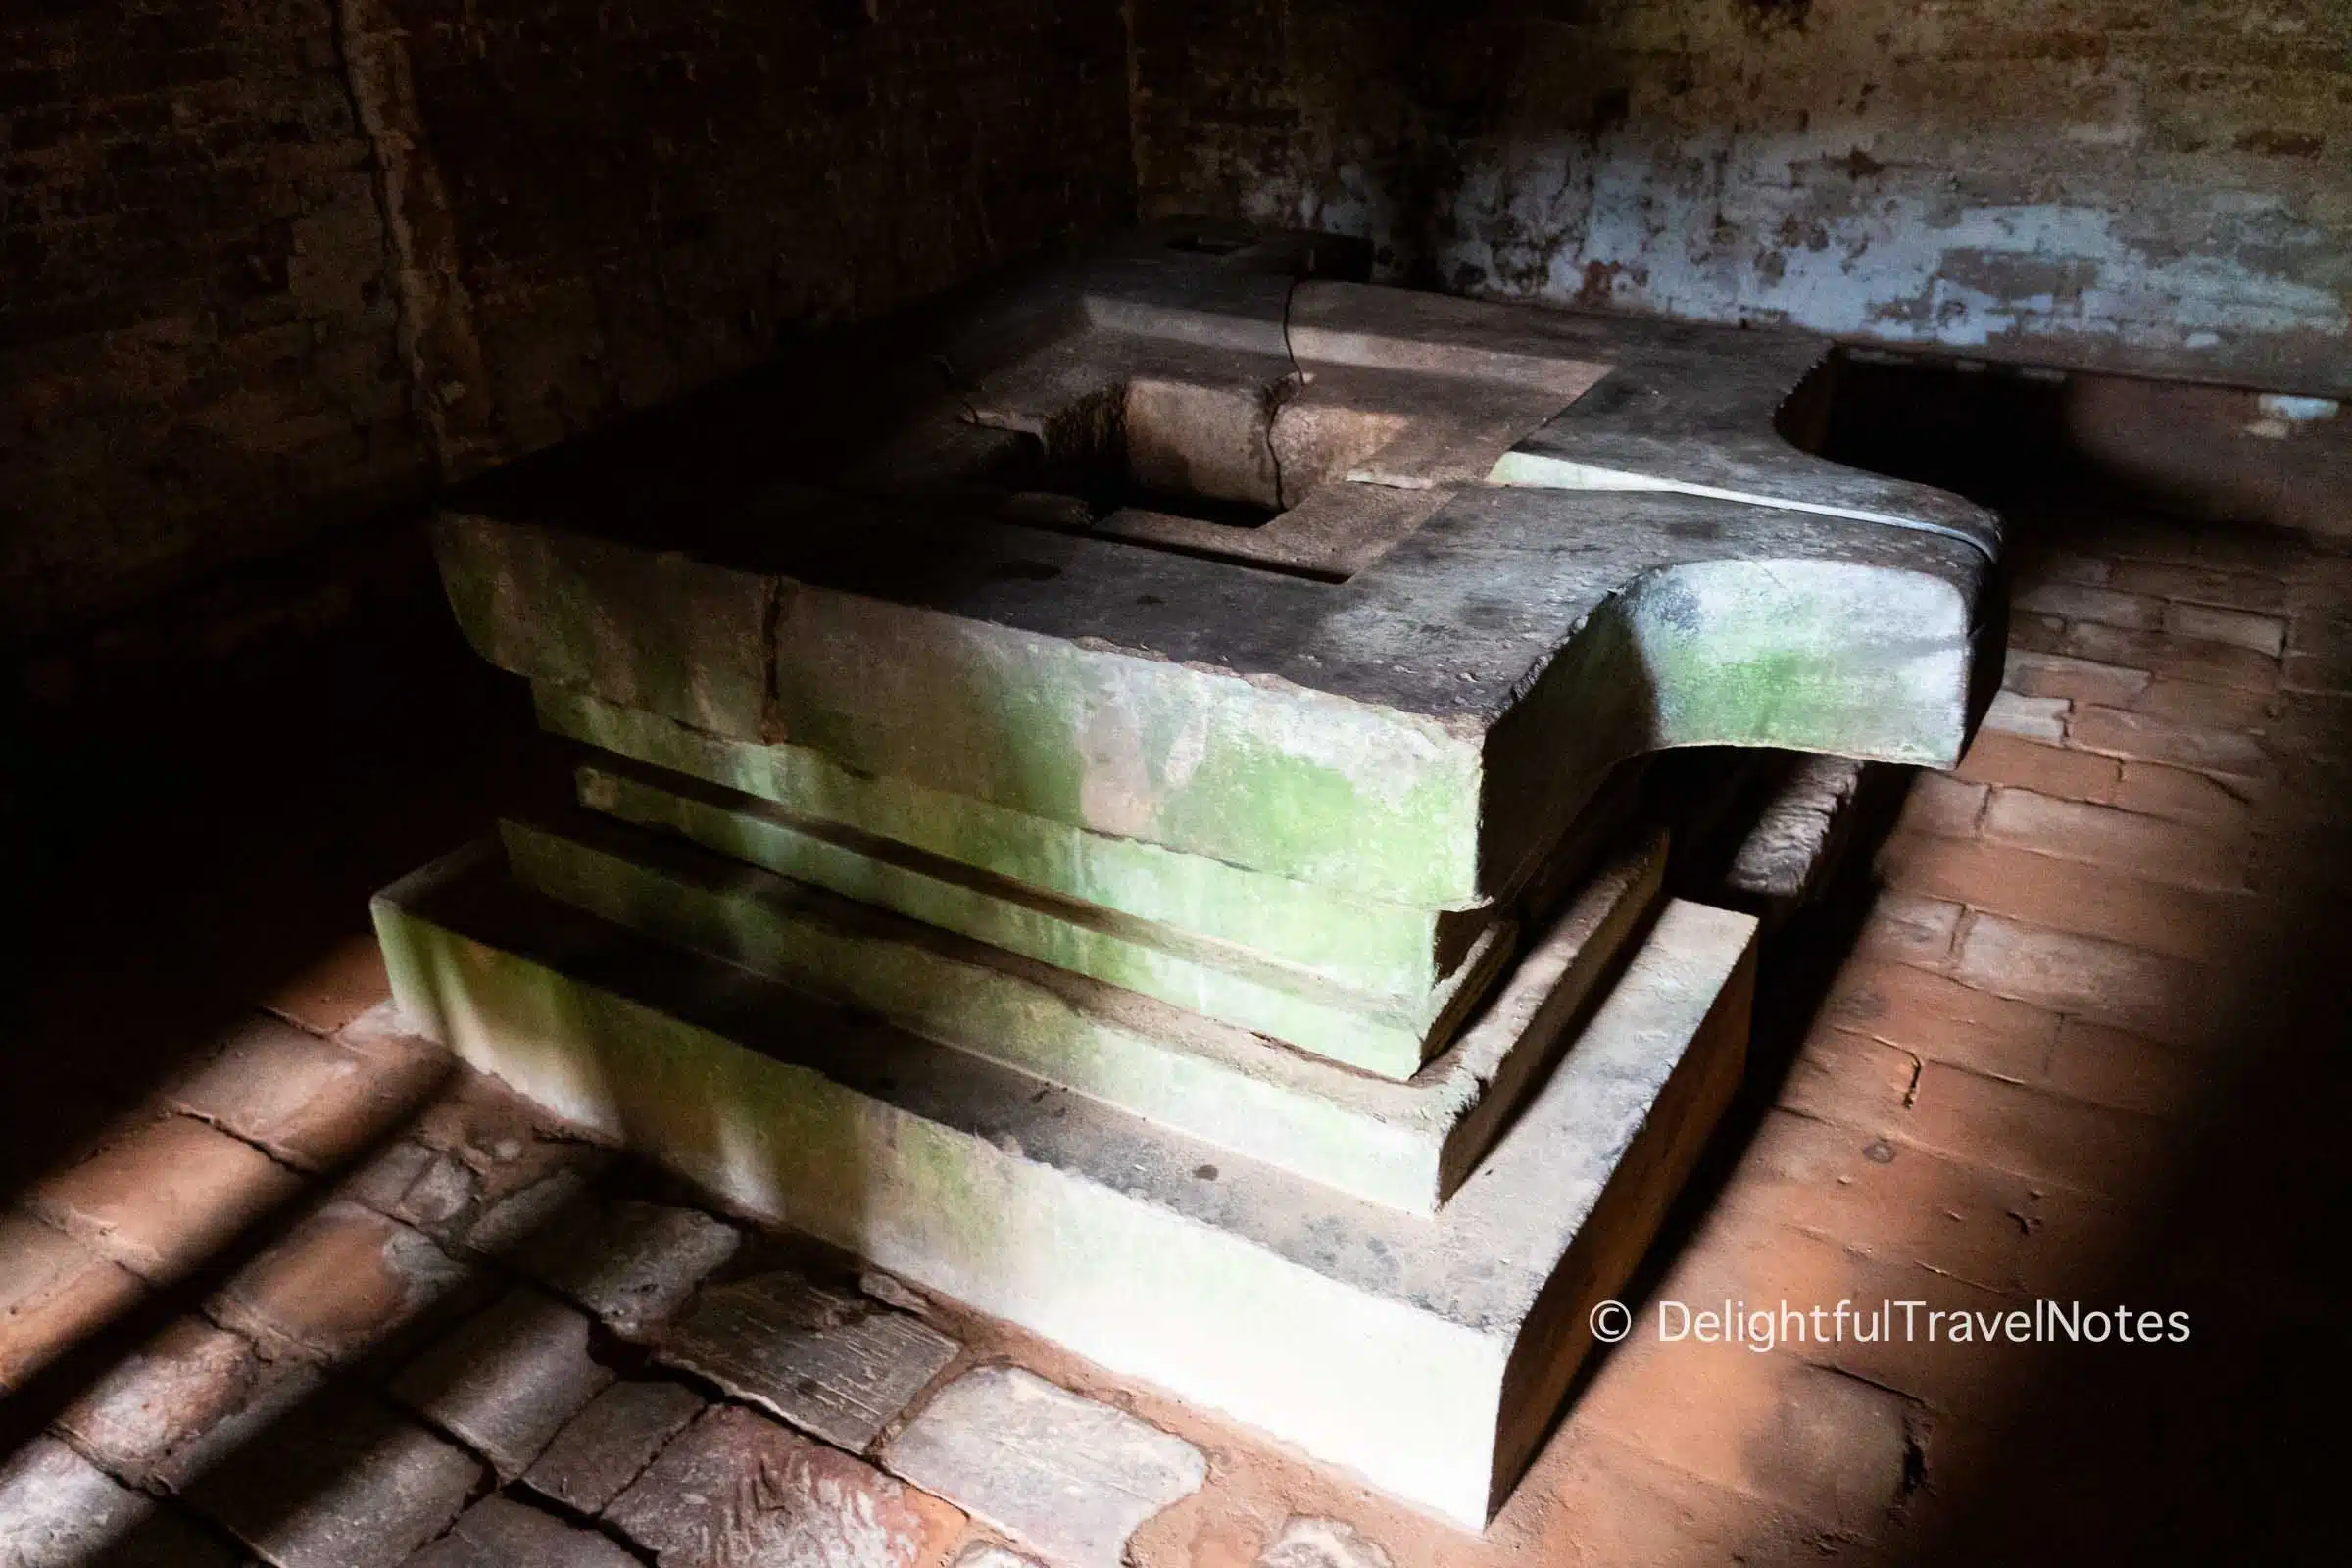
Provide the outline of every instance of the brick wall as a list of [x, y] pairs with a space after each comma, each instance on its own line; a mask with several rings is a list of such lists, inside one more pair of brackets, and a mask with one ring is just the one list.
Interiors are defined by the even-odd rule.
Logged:
[[27, 0], [0, 14], [0, 640], [140, 598], [236, 557], [273, 548], [415, 486], [430, 461], [407, 411], [368, 140], [356, 122], [338, 56], [332, 9], [321, 0], [160, 0], [140, 7]]
[[2333, 0], [1136, 0], [1138, 163], [1145, 210], [1231, 212], [1376, 236], [1392, 275], [1478, 293], [1605, 305], [1708, 320], [1788, 321], [1859, 339], [2107, 369], [2234, 380], [2278, 390], [2336, 395], [2352, 388], [2352, 10]]
[[502, 449], [541, 445], [619, 409], [653, 403], [764, 354], [781, 333], [876, 314], [1062, 236], [1118, 226], [1133, 215], [1124, 27], [1117, 6], [1099, 0], [821, 0], [727, 8], [671, 0], [391, 1], [410, 33], [416, 99], [462, 246], [461, 279], [489, 384], [477, 410]]
[[881, 311], [1068, 234], [1116, 227], [1133, 213], [1125, 24], [1112, 0], [834, 0], [734, 9], [674, 0], [139, 0], [127, 5], [24, 0], [0, 9], [0, 641], [69, 629], [253, 556], [278, 551], [463, 473], [752, 363], [784, 334]]

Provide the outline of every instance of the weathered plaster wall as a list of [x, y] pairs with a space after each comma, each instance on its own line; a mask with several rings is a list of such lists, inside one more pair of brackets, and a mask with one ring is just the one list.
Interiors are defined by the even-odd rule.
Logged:
[[24, 0], [0, 7], [0, 644], [76, 624], [353, 518], [756, 360], [782, 334], [883, 310], [1066, 234], [1114, 227], [1133, 217], [1126, 34], [1116, 0], [832, 0], [745, 8], [667, 0]]
[[1462, 291], [1618, 307], [1708, 320], [1788, 321], [1848, 337], [2019, 359], [2336, 394], [2352, 385], [2352, 6], [2334, 0], [1137, 0], [1137, 158], [1145, 210], [1229, 212], [1376, 237], [1391, 274]]

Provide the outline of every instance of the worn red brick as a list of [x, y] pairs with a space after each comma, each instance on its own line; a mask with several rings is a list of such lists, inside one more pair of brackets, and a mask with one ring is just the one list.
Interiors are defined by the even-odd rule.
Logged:
[[1883, 959], [1936, 970], [1950, 961], [1964, 910], [1961, 904], [1889, 887], [1881, 891], [1856, 941], [1855, 956], [1865, 959]]
[[692, 1305], [664, 1335], [660, 1359], [708, 1379], [735, 1397], [751, 1402], [847, 1450], [861, 1453], [956, 1354], [960, 1345], [908, 1314], [878, 1308], [865, 1299], [821, 1289], [794, 1270], [770, 1269], [741, 1280], [702, 1288]]
[[1891, 1139], [1876, 1130], [1777, 1110], [1764, 1117], [1722, 1200], [1726, 1207], [1744, 1207], [1876, 1256], [1907, 1260], [1975, 1285], [2009, 1294], [2052, 1294], [2095, 1280], [2112, 1250], [2130, 1240], [2129, 1207], [2071, 1185], [2051, 1183]]
[[145, 1487], [160, 1483], [171, 1455], [237, 1410], [250, 1396], [262, 1367], [250, 1342], [198, 1317], [179, 1318], [114, 1365], [58, 1417], [56, 1429], [117, 1476]]
[[2167, 1127], [2136, 1113], [2053, 1093], [2031, 1084], [2017, 1083], [1932, 1060], [1923, 1067], [1907, 1116], [1898, 1126], [1904, 1140], [1957, 1157], [2125, 1200], [2136, 1198], [2160, 1172], [2175, 1136]]
[[344, 1048], [392, 1067], [419, 1054], [450, 1059], [453, 1070], [461, 1071], [445, 1048], [410, 1030], [395, 1004], [387, 1000], [367, 1007], [332, 1034], [336, 1042]]
[[[2254, 900], [2250, 894], [2210, 892], [2169, 885], [1995, 842], [1909, 839], [1890, 841], [1881, 858], [1886, 876], [1897, 887], [1928, 901], [1948, 900], [2033, 924], [2145, 948], [2160, 954], [2202, 961], [2224, 958], [2241, 944]], [[1941, 962], [1950, 950], [1947, 942], [1932, 961]]]
[[143, 1277], [160, 1282], [177, 1277], [208, 1259], [252, 1225], [302, 1191], [302, 1179], [251, 1145], [193, 1118], [174, 1114], [140, 1124], [78, 1165], [39, 1184], [28, 1200], [45, 1216]]
[[2199, 528], [2191, 542], [2196, 563], [2227, 571], [2284, 577], [2300, 577], [2328, 559], [2315, 557], [2309, 538], [2283, 527], [2224, 525]]
[[403, 1139], [389, 1143], [351, 1173], [337, 1190], [338, 1195], [419, 1229], [446, 1248], [460, 1245], [468, 1225], [478, 1212], [475, 1176], [463, 1162], [447, 1152]]
[[2181, 1119], [2202, 1115], [2225, 1081], [2221, 1065], [2211, 1056], [2078, 1018], [2066, 1019], [2050, 1058], [2048, 1083], [2057, 1092], [2090, 1102], [2152, 1116]]
[[[1063, 12], [1023, 0], [957, 5], [771, 8], [579, 27], [493, 8], [463, 21], [407, 0], [300, 4], [44, 9], [14, 19], [0, 111], [10, 118], [9, 330], [0, 351], [0, 427], [34, 435], [0, 446], [10, 548], [0, 554], [0, 622], [35, 637], [378, 514], [487, 459], [515, 455], [759, 363], [781, 333], [878, 313], [1048, 244], [1123, 224], [1136, 210], [1124, 24], [1116, 7]], [[651, 146], [699, 149], [695, 158], [647, 157]], [[511, 134], [522, 103], [539, 132]]]
[[2253, 649], [2162, 633], [2127, 630], [2085, 622], [2069, 624], [2056, 650], [2075, 657], [2180, 677], [2264, 692], [2278, 689], [2281, 666], [2277, 659]]
[[2260, 743], [2240, 730], [2176, 721], [2139, 713], [2093, 707], [2079, 710], [2069, 722], [2069, 745], [2129, 760], [2162, 763], [2232, 777], [2259, 779], [2271, 770], [2270, 759]]
[[364, 1395], [332, 1390], [297, 1407], [249, 1441], [189, 1486], [188, 1499], [277, 1568], [395, 1568], [456, 1518], [482, 1477], [480, 1467], [464, 1452]]
[[2013, 649], [2005, 660], [2004, 686], [2032, 697], [2054, 698], [2130, 708], [2148, 687], [2153, 678], [2148, 672], [2059, 655], [2049, 655]]
[[638, 1559], [601, 1535], [507, 1497], [493, 1494], [472, 1505], [451, 1528], [449, 1533], [409, 1559], [405, 1568], [637, 1568]]
[[[2106, 588], [2116, 580], [2117, 564], [2106, 556], [2064, 549], [2032, 536], [2013, 545], [2012, 560], [2018, 581], [2068, 583]], [[2124, 585], [2126, 592], [2145, 593], [2149, 590]]]
[[446, 1071], [446, 1061], [418, 1054], [386, 1063], [305, 1032], [270, 1015], [255, 1014], [220, 1041], [214, 1054], [164, 1091], [168, 1102], [257, 1145], [283, 1161], [307, 1170], [322, 1170], [355, 1156], [409, 1114]]
[[2229, 892], [2244, 887], [2245, 844], [2201, 827], [2075, 801], [2055, 799], [2027, 790], [1996, 790], [1984, 813], [1984, 839], [2171, 886]]
[[[1728, 1301], [1773, 1310], [1771, 1352], [1836, 1370], [1905, 1396], [1937, 1414], [1995, 1417], [2031, 1371], [2031, 1354], [2015, 1345], [1957, 1343], [1947, 1336], [1930, 1336], [1929, 1312], [2007, 1313], [2026, 1299], [1952, 1276], [1891, 1250], [1847, 1246], [1813, 1229], [1786, 1224], [1762, 1205], [1724, 1205], [1709, 1214], [1653, 1296], [1691, 1306]], [[1911, 1302], [1886, 1317], [1887, 1336], [1835, 1315], [1842, 1300], [1855, 1318], [1875, 1318], [1883, 1302]], [[1642, 1329], [1653, 1334], [1659, 1329], [1654, 1305]], [[1784, 1321], [1777, 1310], [1785, 1302], [1799, 1315]]]
[[2221, 977], [2199, 965], [2113, 943], [2022, 925], [1990, 914], [1979, 914], [1964, 932], [1955, 975], [1972, 986], [2174, 1043], [2192, 1044], [2205, 1038], [2215, 1023], [2222, 993]]
[[733, 1226], [697, 1209], [633, 1200], [579, 1203], [517, 1247], [516, 1263], [543, 1285], [576, 1302], [621, 1338], [640, 1342], [660, 1334], [703, 1280], [734, 1254], [742, 1240]]
[[66, 1350], [132, 1308], [144, 1291], [137, 1277], [72, 1237], [29, 1214], [0, 1211], [0, 1392], [19, 1386]]
[[1891, 1392], [1809, 1364], [1793, 1355], [1756, 1353], [1742, 1344], [1660, 1343], [1646, 1320], [1642, 1332], [1616, 1348], [1576, 1405], [1574, 1420], [1687, 1473], [1790, 1509], [1837, 1533], [1868, 1540], [1882, 1529], [1902, 1489], [1909, 1432], [1907, 1401]]
[[455, 1298], [471, 1276], [466, 1266], [448, 1257], [420, 1233], [354, 1203], [338, 1200], [326, 1203], [228, 1282], [210, 1306], [213, 1316], [254, 1337], [270, 1352], [332, 1362], [392, 1346], [395, 1336], [437, 1304]]
[[2126, 561], [2115, 564], [2111, 584], [2121, 591], [2178, 601], [2275, 615], [2283, 612], [2287, 604], [2286, 584], [2277, 575], [2228, 570], [2207, 566]]
[[369, 1008], [387, 1002], [390, 992], [380, 949], [372, 934], [354, 934], [339, 941], [315, 959], [281, 981], [261, 999], [261, 1004], [310, 1032], [327, 1036], [345, 1028]]
[[2111, 799], [2121, 777], [2121, 764], [2112, 759], [2036, 743], [1995, 731], [1981, 729], [1955, 772], [1960, 779], [1977, 784], [2027, 787], [2047, 795], [2099, 803]]
[[460, 1071], [413, 1123], [408, 1135], [421, 1145], [444, 1152], [465, 1165], [474, 1178], [476, 1201], [485, 1215], [505, 1200], [561, 1173], [577, 1178], [609, 1161], [610, 1152], [582, 1142], [577, 1134], [494, 1080], [472, 1071]]
[[600, 1513], [637, 1478], [670, 1441], [706, 1407], [705, 1397], [681, 1384], [635, 1380], [616, 1383], [606, 1389], [564, 1427], [522, 1479], [524, 1486], [580, 1513]]
[[590, 1320], [529, 1287], [519, 1287], [428, 1348], [394, 1379], [389, 1392], [397, 1398], [463, 1443], [509, 1481], [528, 1468], [566, 1422], [613, 1379], [614, 1374], [590, 1355]]
[[335, 47], [331, 7], [313, 3], [250, 8], [157, 7], [109, 14], [69, 8], [12, 17], [10, 61], [45, 62], [35, 103], [12, 106], [10, 332], [0, 355], [0, 423], [40, 434], [0, 448], [0, 492], [10, 499], [12, 548], [0, 562], [0, 610], [12, 627], [30, 632], [113, 609], [414, 493], [428, 479], [430, 460], [410, 413], [394, 304], [385, 289], [386, 232]]
[[2070, 623], [2092, 622], [2125, 629], [2153, 630], [2162, 627], [2166, 609], [2162, 601], [2110, 589], [2057, 581], [2023, 583], [2012, 596], [2014, 607], [2034, 613], [2061, 617]]
[[2175, 603], [2165, 606], [2163, 629], [2172, 635], [2244, 648], [2275, 659], [2283, 651], [2288, 626], [2282, 617], [2191, 604]]
[[1801, 1115], [1880, 1134], [1899, 1122], [1915, 1090], [1924, 1062], [1919, 1053], [1841, 1028], [1826, 1027], [1811, 1031], [1779, 1088], [1779, 1106]]
[[[1280, 1531], [1255, 1559], [1258, 1568], [1387, 1568], [1395, 1560], [1380, 1543], [1342, 1519], [1294, 1516], [1284, 1522]], [[996, 1548], [994, 1557], [969, 1547], [959, 1555], [955, 1568], [1022, 1568], [1026, 1560]], [[1205, 1560], [1213, 1568], [1215, 1557], [1213, 1551]], [[1194, 1562], [1204, 1560], [1196, 1550]]]
[[234, 1568], [239, 1555], [172, 1506], [122, 1485], [52, 1436], [34, 1438], [0, 1464], [0, 1551], [11, 1568]]
[[2113, 801], [2119, 808], [2201, 825], [2232, 837], [2249, 827], [2254, 808], [2254, 789], [2240, 780], [2223, 781], [2200, 773], [2150, 762], [2126, 761]]
[[2276, 699], [2271, 695], [2206, 683], [2168, 678], [2155, 679], [2135, 700], [2102, 705], [2129, 710], [2159, 719], [2200, 727], [2259, 733], [2270, 720]]
[[2352, 693], [2352, 658], [2302, 652], [2289, 652], [2283, 658], [2281, 685], [2290, 690], [2335, 694]]
[[1988, 793], [1988, 786], [1940, 773], [1922, 771], [1913, 776], [1896, 831], [1966, 837], [1974, 834]]
[[1984, 729], [2053, 745], [2063, 745], [2071, 700], [2059, 697], [2030, 697], [2005, 689], [1996, 693], [1981, 722]]
[[[1526, 1555], [1541, 1561], [1549, 1543], [1569, 1541], [1592, 1562], [1675, 1562], [1801, 1561], [1824, 1534], [1820, 1522], [1778, 1503], [1691, 1474], [1572, 1416], [1538, 1458], [1536, 1468], [1489, 1530], [1488, 1539], [1505, 1547], [1529, 1540]], [[1326, 1563], [1309, 1558], [1312, 1568], [1326, 1568]]]
[[2170, 1133], [2150, 1119], [2107, 1105], [2070, 1098], [2037, 1086], [2047, 1080], [2047, 1055], [2025, 1076], [1996, 1075], [1952, 1061], [1970, 1054], [1965, 1047], [1939, 1057], [1830, 1032], [1816, 1032], [1792, 1067], [1781, 1100], [1787, 1108], [1944, 1155], [2113, 1197], [2128, 1198], [2158, 1166]]
[[2059, 617], [2021, 612], [2013, 614], [2009, 626], [2009, 645], [2011, 649], [2046, 653], [2057, 653], [2063, 651], [2068, 639], [2068, 623]]
[[1822, 1021], [1834, 1029], [1853, 1031], [1918, 1056], [1954, 1062], [2026, 1081], [2039, 1077], [2056, 1038], [2058, 1020], [2044, 1009], [1975, 989], [1951, 979], [1902, 964], [1853, 961], [1840, 973], [1823, 1009]]

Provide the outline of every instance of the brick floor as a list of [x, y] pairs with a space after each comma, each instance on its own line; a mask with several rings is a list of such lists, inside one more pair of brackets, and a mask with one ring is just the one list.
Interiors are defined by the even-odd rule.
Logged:
[[[1922, 776], [1845, 905], [1783, 938], [1787, 985], [1761, 1004], [1751, 1088], [1635, 1291], [1637, 1333], [1596, 1365], [1528, 1477], [1480, 1543], [1440, 1528], [1291, 1453], [948, 1303], [884, 1293], [882, 1328], [933, 1348], [885, 1432], [831, 1430], [763, 1366], [713, 1355], [679, 1326], [711, 1323], [783, 1256], [829, 1292], [857, 1292], [857, 1262], [739, 1233], [651, 1173], [580, 1142], [492, 1086], [421, 1057], [385, 1016], [373, 950], [340, 930], [287, 956], [226, 1008], [210, 1002], [79, 1079], [118, 1088], [104, 1125], [60, 1129], [0, 1225], [0, 1552], [172, 1548], [189, 1561], [418, 1564], [832, 1560], [916, 1565], [1030, 1563], [1055, 1537], [956, 1482], [928, 1496], [900, 1437], [973, 1369], [1016, 1365], [1206, 1457], [1206, 1484], [1143, 1517], [1122, 1549], [1135, 1568], [1462, 1568], [1581, 1562], [2278, 1560], [2311, 1555], [2342, 1418], [2314, 1369], [2339, 1340], [2347, 1266], [2331, 1241], [2346, 1184], [2341, 1009], [2352, 726], [2352, 560], [2267, 535], [2194, 531], [2122, 514], [2079, 517], [2021, 550], [2008, 696], [1954, 776]], [[1829, 1308], [1910, 1300], [1971, 1334], [1716, 1343], [1661, 1337], [1661, 1305]], [[2187, 1313], [2186, 1343], [2018, 1344], [2002, 1327], [2044, 1301]], [[223, 921], [222, 942], [296, 942], [285, 921]], [[104, 1019], [85, 978], [57, 1015]]]

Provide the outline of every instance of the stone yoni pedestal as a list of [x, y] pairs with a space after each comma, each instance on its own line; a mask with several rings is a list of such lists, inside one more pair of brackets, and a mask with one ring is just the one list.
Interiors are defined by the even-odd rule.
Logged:
[[[1639, 759], [1672, 747], [1755, 747], [1936, 766], [1955, 760], [1992, 685], [1994, 519], [1952, 496], [1825, 464], [1794, 446], [1827, 373], [1818, 341], [1493, 306], [1364, 286], [1347, 243], [1290, 234], [1215, 246], [1178, 225], [816, 350], [679, 409], [488, 477], [456, 500], [434, 530], [450, 603], [477, 650], [530, 682], [543, 724], [577, 748], [577, 808], [506, 822], [499, 838], [384, 893], [375, 909], [400, 1000], [416, 1025], [550, 1106], [642, 1149], [739, 1203], [1273, 1432], [1449, 1518], [1481, 1526], [1529, 1457], [1588, 1342], [1583, 1313], [1628, 1275], [1740, 1077], [1754, 921], [1668, 895], [1670, 820], [1642, 790]], [[1828, 818], [1779, 857], [1773, 886], [1806, 887]]]

